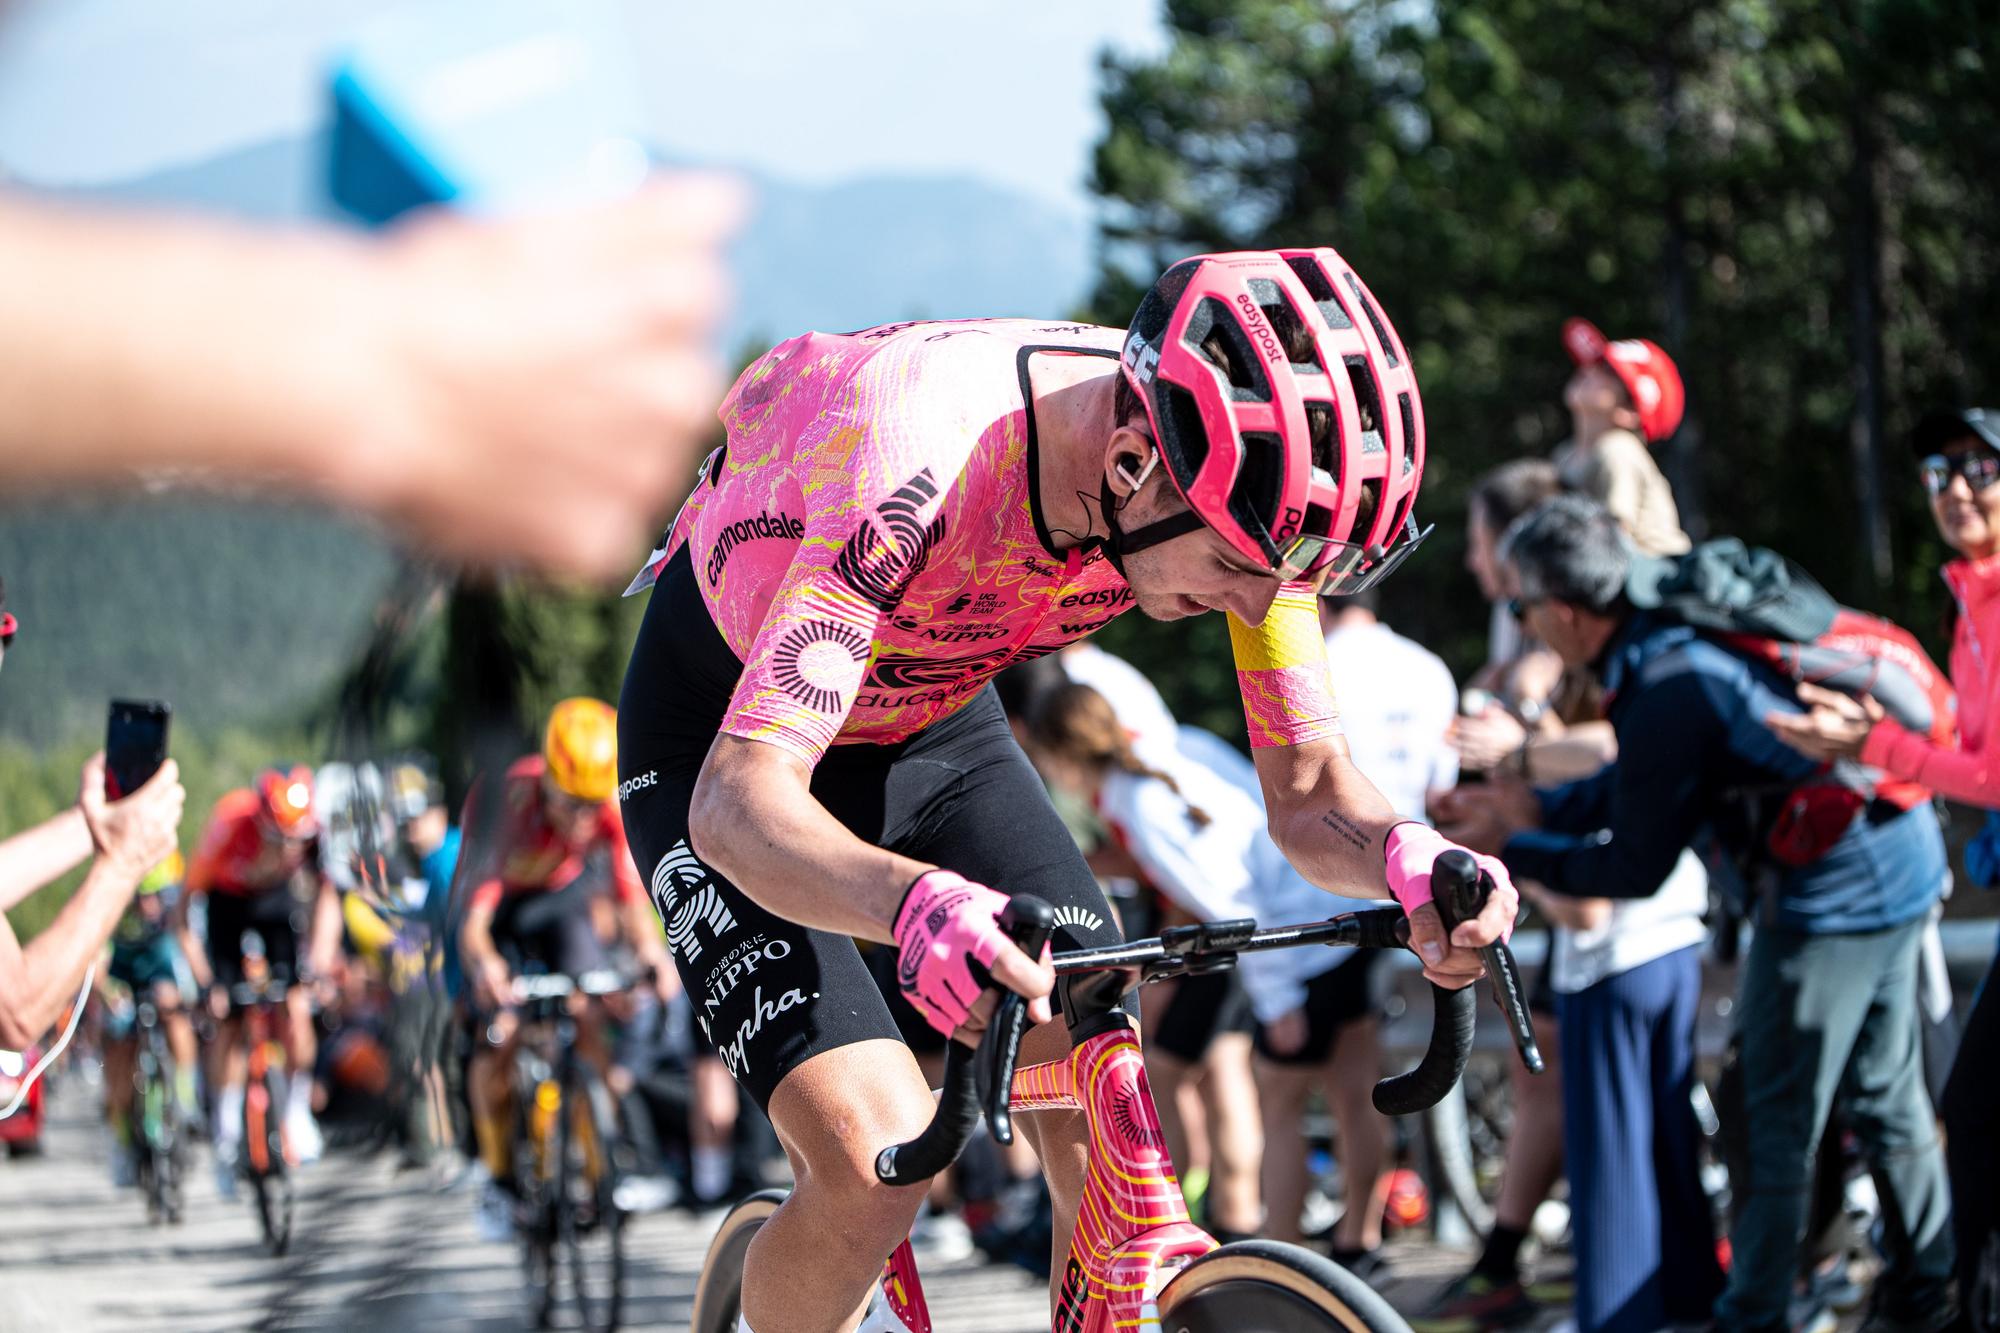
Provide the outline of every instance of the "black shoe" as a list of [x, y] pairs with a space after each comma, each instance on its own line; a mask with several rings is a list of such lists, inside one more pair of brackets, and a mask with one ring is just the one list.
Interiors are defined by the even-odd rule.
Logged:
[[1378, 1275], [1385, 1273], [1387, 1266], [1379, 1247], [1372, 1248], [1357, 1248], [1349, 1249], [1330, 1247], [1328, 1252], [1331, 1259], [1356, 1277], [1372, 1285]]

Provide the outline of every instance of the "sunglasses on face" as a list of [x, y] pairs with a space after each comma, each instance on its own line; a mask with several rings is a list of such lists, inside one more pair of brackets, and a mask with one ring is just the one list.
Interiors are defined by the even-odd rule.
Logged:
[[1525, 599], [1517, 597], [1509, 600], [1507, 605], [1509, 613], [1517, 623], [1524, 622], [1527, 612], [1540, 604], [1540, 599]]
[[1920, 460], [1919, 470], [1927, 492], [1933, 496], [1941, 494], [1949, 487], [1954, 476], [1963, 478], [1971, 491], [1976, 494], [2000, 482], [2000, 456], [1983, 449], [1954, 455], [1934, 454]]

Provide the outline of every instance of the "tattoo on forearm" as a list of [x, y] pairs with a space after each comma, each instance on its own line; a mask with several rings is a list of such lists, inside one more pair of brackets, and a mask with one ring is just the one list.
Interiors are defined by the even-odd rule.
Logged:
[[1343, 841], [1358, 850], [1369, 850], [1373, 844], [1373, 838], [1362, 826], [1337, 810], [1329, 810], [1321, 816], [1321, 822]]

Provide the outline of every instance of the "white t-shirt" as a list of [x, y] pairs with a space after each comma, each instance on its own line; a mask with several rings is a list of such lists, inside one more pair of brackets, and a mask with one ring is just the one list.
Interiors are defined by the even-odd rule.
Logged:
[[1424, 820], [1427, 791], [1456, 785], [1458, 771], [1457, 753], [1446, 741], [1446, 731], [1458, 710], [1458, 690], [1449, 670], [1437, 655], [1379, 623], [1338, 626], [1327, 635], [1326, 643], [1344, 731], [1356, 767], [1380, 790], [1399, 816]]
[[1558, 927], [1552, 930], [1550, 987], [1559, 994], [1575, 994], [1601, 981], [1705, 940], [1708, 934], [1701, 918], [1708, 904], [1706, 867], [1692, 851], [1684, 848], [1675, 866], [1654, 894], [1644, 898], [1614, 900], [1609, 917], [1598, 927], [1586, 932]]
[[[1177, 751], [1167, 762], [1149, 765], [1173, 777], [1180, 794], [1159, 779], [1111, 771], [1100, 792], [1098, 813], [1156, 887], [1201, 920], [1255, 917], [1262, 926], [1296, 924], [1387, 904], [1338, 898], [1308, 883], [1288, 862], [1269, 836], [1261, 793], [1251, 762], [1221, 739], [1194, 727], [1181, 727]], [[1258, 1020], [1270, 1022], [1304, 1002], [1306, 981], [1344, 960], [1347, 950], [1318, 947], [1243, 954], [1237, 964]], [[1189, 816], [1189, 805], [1200, 808], [1210, 821], [1202, 826]]]
[[1136, 756], [1151, 767], [1160, 768], [1176, 749], [1176, 723], [1155, 686], [1134, 666], [1086, 641], [1065, 649], [1058, 659], [1065, 675], [1073, 682], [1089, 686], [1104, 697], [1130, 738]]

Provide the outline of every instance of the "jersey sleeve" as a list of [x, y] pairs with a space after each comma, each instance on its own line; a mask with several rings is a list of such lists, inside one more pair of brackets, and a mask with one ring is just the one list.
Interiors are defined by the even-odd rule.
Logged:
[[909, 348], [889, 346], [869, 359], [809, 426], [811, 438], [799, 441], [794, 464], [806, 517], [803, 537], [744, 658], [743, 670], [721, 728], [722, 733], [775, 744], [814, 767], [832, 743], [855, 702], [866, 673], [878, 625], [898, 608], [914, 577], [923, 570], [947, 527], [946, 501], [984, 426], [953, 404], [934, 376], [919, 387], [917, 359]]
[[218, 887], [235, 858], [234, 849], [242, 819], [233, 800], [225, 795], [207, 824], [191, 858], [184, 879], [184, 889], [190, 893], [207, 893]]
[[615, 800], [603, 803], [603, 834], [610, 856], [614, 895], [620, 903], [628, 904], [638, 900], [645, 895], [645, 887], [640, 879], [623, 825], [621, 812]]
[[1320, 630], [1316, 596], [1303, 585], [1286, 585], [1275, 597], [1261, 626], [1250, 628], [1232, 614], [1229, 618], [1230, 639], [1252, 747], [1295, 746], [1340, 734], [1339, 714], [1333, 691], [1326, 647]]

